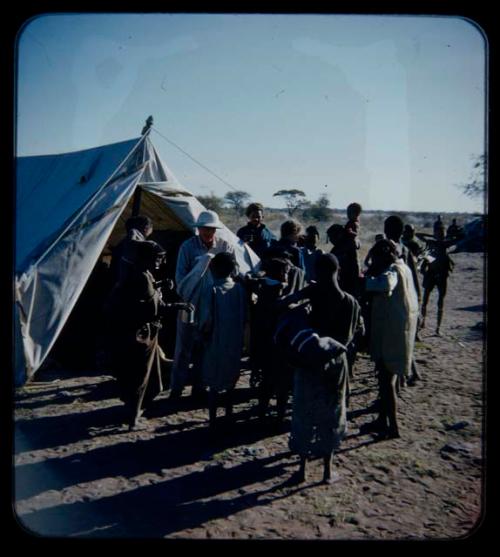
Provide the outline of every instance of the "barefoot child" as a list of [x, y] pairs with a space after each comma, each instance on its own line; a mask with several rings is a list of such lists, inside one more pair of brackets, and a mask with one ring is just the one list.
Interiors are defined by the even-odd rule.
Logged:
[[[337, 276], [339, 267], [337, 258], [331, 254], [322, 254], [318, 259], [316, 268], [317, 283], [309, 286], [300, 292], [286, 298], [283, 302], [289, 304], [302, 300], [308, 300], [310, 309], [308, 321], [309, 327], [309, 335], [307, 325], [297, 324], [295, 334], [289, 333], [290, 342], [301, 354], [299, 364], [295, 370], [293, 398], [293, 412], [290, 442], [290, 449], [300, 455], [300, 469], [293, 478], [299, 483], [305, 480], [305, 469], [307, 457], [312, 455], [323, 457], [324, 463], [323, 482], [329, 482], [331, 478], [331, 464], [333, 453], [338, 447], [346, 429], [346, 395], [348, 375], [348, 364], [346, 354], [347, 346], [352, 340], [357, 330], [363, 328], [359, 303], [351, 296], [339, 288]], [[276, 338], [279, 341], [286, 329], [278, 327]]]

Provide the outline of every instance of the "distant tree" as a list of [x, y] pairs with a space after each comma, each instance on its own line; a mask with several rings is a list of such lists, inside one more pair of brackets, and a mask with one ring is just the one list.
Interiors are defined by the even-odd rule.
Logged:
[[245, 206], [251, 196], [246, 192], [239, 190], [235, 191], [230, 191], [225, 194], [224, 199], [225, 204], [232, 208], [238, 215], [244, 215]]
[[331, 218], [330, 200], [327, 194], [321, 194], [317, 200], [309, 205], [305, 211], [304, 210], [303, 217], [306, 219], [312, 219], [318, 221], [323, 221], [330, 220]]
[[486, 158], [485, 153], [481, 155], [475, 155], [472, 157], [473, 161], [473, 167], [468, 180], [466, 183], [457, 185], [465, 195], [471, 198], [475, 198], [484, 195], [486, 186]]
[[204, 207], [209, 210], [212, 210], [220, 214], [222, 213], [224, 204], [224, 200], [222, 197], [216, 196], [213, 191], [207, 196], [197, 196], [197, 198]]
[[305, 194], [302, 190], [294, 189], [285, 189], [277, 191], [272, 196], [283, 197], [287, 208], [289, 216], [292, 217], [297, 210], [302, 209], [307, 205], [307, 201], [305, 199]]

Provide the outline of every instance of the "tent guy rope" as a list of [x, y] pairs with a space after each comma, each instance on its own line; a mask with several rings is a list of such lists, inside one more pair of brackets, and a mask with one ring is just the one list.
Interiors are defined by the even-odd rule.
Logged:
[[179, 150], [197, 164], [201, 167], [219, 180], [226, 185], [235, 191], [238, 191], [238, 188], [229, 183], [219, 176], [205, 165], [188, 153], [174, 142], [161, 133], [155, 128], [151, 129], [166, 141], [171, 144]]

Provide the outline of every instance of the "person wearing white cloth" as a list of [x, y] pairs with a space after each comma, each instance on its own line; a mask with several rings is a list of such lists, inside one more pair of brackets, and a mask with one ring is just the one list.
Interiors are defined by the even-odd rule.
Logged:
[[170, 386], [171, 390], [170, 397], [174, 399], [180, 397], [187, 382], [190, 372], [193, 381], [192, 396], [199, 396], [203, 394], [200, 375], [200, 346], [201, 340], [197, 325], [198, 313], [196, 300], [211, 287], [211, 277], [208, 267], [210, 258], [202, 257], [208, 254], [214, 255], [221, 252], [234, 253], [233, 247], [225, 240], [217, 236], [217, 230], [223, 227], [216, 212], [207, 210], [200, 213], [195, 225], [199, 233], [185, 241], [181, 246], [178, 255], [175, 278], [178, 293], [184, 302], [189, 302], [195, 305], [194, 315], [190, 316], [187, 312], [180, 312], [177, 323], [176, 344], [172, 369]]
[[371, 276], [366, 277], [365, 290], [373, 293], [371, 320], [370, 355], [376, 366], [379, 376], [380, 413], [377, 419], [361, 428], [362, 432], [376, 431], [386, 438], [396, 438], [400, 436], [397, 418], [397, 407], [396, 384], [398, 377], [409, 377], [411, 369], [418, 315], [418, 300], [410, 269], [398, 256], [396, 244], [392, 240], [382, 239], [376, 243], [372, 249], [372, 265], [370, 269]]

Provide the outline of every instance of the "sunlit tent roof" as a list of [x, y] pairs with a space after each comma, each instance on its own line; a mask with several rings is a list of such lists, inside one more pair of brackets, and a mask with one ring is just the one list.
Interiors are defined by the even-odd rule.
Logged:
[[[177, 180], [171, 172], [161, 161], [147, 133], [139, 138], [86, 150], [56, 155], [21, 157], [17, 158], [16, 185], [15, 291], [15, 377], [17, 386], [30, 379], [41, 365], [61, 331], [106, 244], [115, 237], [114, 245], [124, 234], [124, 222], [135, 192], [141, 190], [141, 213], [152, 217], [155, 227], [173, 230], [195, 231], [194, 224], [199, 214], [205, 207], [187, 190]], [[247, 272], [258, 264], [258, 257], [225, 226], [219, 233], [235, 247], [237, 263], [242, 272]]]

